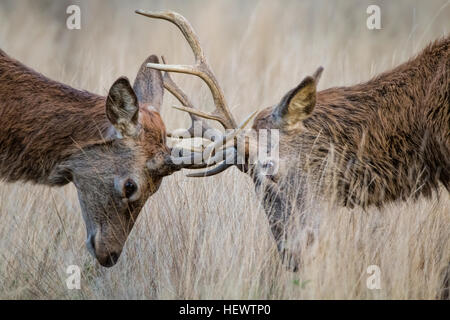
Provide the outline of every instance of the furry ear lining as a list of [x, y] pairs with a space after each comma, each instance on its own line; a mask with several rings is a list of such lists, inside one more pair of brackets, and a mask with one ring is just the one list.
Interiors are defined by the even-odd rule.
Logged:
[[137, 136], [140, 130], [139, 121], [139, 107], [138, 100], [135, 93], [126, 77], [122, 77], [115, 81], [115, 82], [110, 89], [106, 102], [106, 114], [110, 122], [122, 136], [129, 136], [133, 137]]
[[286, 105], [289, 116], [294, 118], [298, 121], [302, 120], [308, 117], [312, 112], [314, 108], [316, 100], [316, 87], [314, 79], [311, 77], [306, 77], [300, 84], [298, 87], [293, 90], [290, 97], [287, 101]]
[[282, 122], [282, 126], [295, 126], [303, 120], [310, 116], [314, 109], [316, 102], [316, 87], [324, 68], [319, 67], [314, 74], [303, 79], [301, 83], [295, 88], [290, 91], [285, 95], [280, 103], [275, 109], [276, 115]]

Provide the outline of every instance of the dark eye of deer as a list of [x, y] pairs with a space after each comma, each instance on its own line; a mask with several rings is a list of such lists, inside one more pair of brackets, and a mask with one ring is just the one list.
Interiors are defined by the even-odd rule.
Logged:
[[135, 182], [130, 179], [126, 181], [124, 185], [124, 190], [125, 196], [126, 198], [130, 198], [136, 191], [137, 190], [137, 186], [136, 186]]

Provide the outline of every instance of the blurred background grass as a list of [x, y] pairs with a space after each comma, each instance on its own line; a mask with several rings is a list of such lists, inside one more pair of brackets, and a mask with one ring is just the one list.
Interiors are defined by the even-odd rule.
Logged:
[[[159, 192], [147, 203], [128, 241], [118, 265], [111, 269], [103, 269], [89, 256], [84, 246], [85, 231], [74, 186], [56, 189], [28, 185], [0, 183], [0, 298], [258, 298], [262, 299], [343, 298], [371, 299], [384, 298], [414, 298], [433, 299], [437, 295], [443, 268], [448, 264], [450, 252], [450, 199], [445, 191], [440, 198], [391, 204], [381, 210], [337, 209], [325, 204], [314, 204], [308, 212], [321, 217], [320, 235], [317, 245], [301, 253], [305, 266], [296, 274], [285, 271], [280, 264], [265, 216], [248, 178], [234, 169], [216, 177], [191, 181], [179, 173], [165, 179]], [[430, 41], [450, 33], [450, 2], [437, 0], [357, 1], [109, 1], [0, 0], [0, 48], [27, 65], [54, 79], [82, 89], [104, 94], [116, 78], [125, 75], [133, 80], [141, 63], [150, 54], [165, 55], [169, 63], [192, 63], [192, 54], [178, 30], [168, 22], [153, 20], [133, 14], [135, 9], [161, 10], [170, 9], [183, 14], [196, 29], [209, 60], [224, 90], [233, 112], [239, 120], [252, 110], [261, 109], [277, 102], [283, 94], [320, 65], [325, 68], [319, 88], [356, 84], [411, 58]], [[174, 75], [175, 79], [202, 110], [212, 110], [212, 102], [207, 88], [198, 80], [188, 76]], [[162, 116], [169, 130], [188, 125], [188, 116], [170, 109], [174, 99], [166, 93]], [[65, 283], [67, 265], [76, 264], [82, 268], [82, 290], [67, 290]], [[382, 271], [382, 290], [366, 289], [366, 267], [378, 264]], [[375, 3], [381, 7], [382, 30], [368, 30], [366, 7]], [[71, 4], [80, 5], [82, 17], [81, 30], [68, 30], [66, 8]]]

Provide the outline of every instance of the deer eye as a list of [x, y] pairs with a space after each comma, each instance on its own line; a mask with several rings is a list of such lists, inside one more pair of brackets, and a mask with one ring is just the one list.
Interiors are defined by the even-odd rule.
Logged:
[[126, 198], [128, 198], [132, 197], [134, 193], [135, 193], [137, 189], [137, 185], [136, 184], [133, 180], [129, 179], [124, 183], [124, 193]]

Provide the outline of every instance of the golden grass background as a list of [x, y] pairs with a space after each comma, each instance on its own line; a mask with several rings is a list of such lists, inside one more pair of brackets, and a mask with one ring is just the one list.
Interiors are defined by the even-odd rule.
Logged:
[[[380, 210], [342, 209], [327, 204], [313, 203], [309, 205], [309, 215], [320, 217], [319, 236], [315, 245], [300, 253], [305, 266], [297, 273], [288, 272], [281, 266], [265, 215], [254, 192], [250, 178], [233, 169], [216, 177], [197, 180], [185, 178], [182, 172], [165, 179], [161, 188], [147, 203], [130, 235], [119, 263], [111, 269], [100, 268], [84, 247], [85, 229], [74, 187], [51, 188], [21, 184], [0, 183], [0, 299], [34, 298], [77, 299], [81, 298], [170, 299], [174, 298], [235, 299], [435, 299], [442, 281], [442, 273], [450, 259], [450, 198], [445, 190], [434, 199], [393, 203]], [[321, 65], [325, 68], [319, 88], [356, 84], [405, 61], [431, 41], [450, 32], [450, 5], [448, 1], [130, 1], [0, 1], [0, 48], [27, 65], [52, 78], [79, 88], [105, 94], [115, 79], [124, 74], [133, 80], [141, 63], [149, 54], [164, 54], [169, 63], [192, 63], [192, 54], [178, 30], [168, 22], [152, 20], [133, 14], [135, 9], [172, 9], [186, 16], [196, 30], [236, 117], [240, 120], [251, 111], [276, 103], [284, 93]], [[212, 104], [209, 92], [201, 82], [188, 76], [174, 75], [175, 79], [202, 109], [211, 110]], [[176, 101], [166, 92], [162, 116], [169, 130], [188, 125], [187, 116], [169, 108]], [[82, 30], [66, 30], [66, 6], [79, 3], [82, 11]], [[67, 265], [78, 264], [82, 270], [81, 290], [67, 290], [65, 282]], [[382, 30], [366, 29], [366, 9], [371, 3], [381, 6]], [[368, 265], [378, 265], [381, 269], [381, 290], [369, 290], [366, 286]]]

